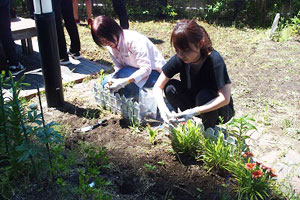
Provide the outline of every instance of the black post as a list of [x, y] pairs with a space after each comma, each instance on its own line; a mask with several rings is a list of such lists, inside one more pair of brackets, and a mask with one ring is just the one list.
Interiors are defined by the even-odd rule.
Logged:
[[47, 102], [48, 107], [60, 107], [64, 105], [64, 100], [61, 73], [59, 55], [57, 36], [54, 11], [49, 13], [34, 14], [36, 25], [40, 56], [41, 60], [42, 69], [44, 80], [45, 89]]

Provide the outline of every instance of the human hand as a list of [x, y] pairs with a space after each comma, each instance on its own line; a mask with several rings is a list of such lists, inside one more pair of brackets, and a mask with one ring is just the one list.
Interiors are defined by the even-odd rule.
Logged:
[[162, 118], [165, 123], [169, 123], [171, 118], [171, 116], [170, 118], [171, 114], [169, 110], [160, 109], [159, 111], [160, 113], [161, 118]]
[[194, 116], [200, 115], [201, 113], [199, 109], [200, 108], [195, 107], [197, 108], [188, 109], [182, 112], [176, 113], [172, 113], [172, 118], [179, 122], [182, 121], [186, 121], [190, 119]]
[[129, 85], [129, 79], [127, 78], [117, 78], [119, 79], [112, 78], [105, 86], [106, 89], [107, 87], [110, 91], [112, 93], [116, 92], [122, 88], [124, 88], [128, 83]]

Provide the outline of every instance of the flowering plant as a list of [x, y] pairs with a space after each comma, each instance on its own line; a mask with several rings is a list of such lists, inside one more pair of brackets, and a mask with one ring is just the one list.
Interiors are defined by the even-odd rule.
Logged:
[[269, 199], [271, 191], [275, 185], [275, 178], [278, 176], [275, 174], [275, 170], [262, 164], [262, 163], [252, 161], [253, 154], [249, 152], [243, 152], [241, 157], [242, 158], [231, 162], [230, 163], [227, 169], [229, 171], [232, 173], [234, 178], [237, 182], [237, 187], [238, 199], [260, 200]]

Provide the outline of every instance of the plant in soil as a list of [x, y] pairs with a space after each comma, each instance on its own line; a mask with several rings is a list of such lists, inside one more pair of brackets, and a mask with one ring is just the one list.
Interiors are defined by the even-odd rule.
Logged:
[[197, 154], [197, 152], [202, 145], [200, 144], [204, 141], [204, 137], [202, 133], [204, 131], [204, 127], [202, 125], [198, 125], [191, 120], [189, 120], [185, 123], [181, 123], [176, 126], [177, 127], [171, 128], [171, 143], [174, 150], [179, 154], [192, 157], [194, 159]]
[[241, 200], [246, 199], [253, 200], [257, 200], [272, 199], [273, 191], [276, 191], [276, 185], [275, 181], [277, 176], [272, 168], [267, 167], [261, 163], [253, 162], [251, 158], [252, 154], [248, 152], [241, 155], [239, 160], [235, 159], [230, 161], [226, 169], [232, 174], [233, 178], [237, 181], [237, 185], [236, 189], [237, 193], [237, 199]]
[[246, 146], [245, 140], [251, 137], [245, 134], [252, 130], [257, 130], [257, 128], [250, 122], [252, 122], [256, 121], [252, 118], [246, 116], [242, 116], [242, 117], [233, 119], [227, 124], [226, 124], [228, 132], [232, 134], [236, 139], [236, 146], [237, 144], [236, 152], [237, 150], [236, 155], [240, 156], [242, 153], [242, 151], [246, 150], [247, 147]]
[[[63, 198], [68, 197], [74, 199], [99, 199], [108, 200], [112, 199], [112, 198], [107, 188], [111, 186], [111, 182], [101, 176], [102, 169], [105, 169], [110, 167], [108, 158], [106, 154], [106, 150], [103, 148], [97, 148], [81, 143], [78, 149], [71, 150], [67, 152], [64, 152], [61, 145], [55, 147], [53, 151], [55, 155], [53, 163], [54, 173], [55, 177], [57, 177], [56, 184], [60, 187], [59, 191]], [[75, 182], [73, 181], [72, 177], [75, 177]], [[68, 154], [67, 158], [64, 154]]]
[[211, 137], [204, 139], [203, 145], [199, 151], [199, 155], [196, 159], [203, 162], [207, 167], [209, 171], [213, 169], [217, 172], [221, 173], [222, 174], [224, 173], [227, 165], [233, 153], [233, 148], [234, 148], [231, 144], [227, 143], [227, 145], [224, 141], [224, 136], [220, 133], [216, 141], [212, 138]]
[[[43, 116], [42, 112], [38, 114], [37, 109], [26, 111], [24, 103], [25, 101], [19, 97], [19, 95], [24, 77], [17, 81], [14, 80], [11, 74], [9, 74], [9, 78], [5, 80], [2, 74], [0, 78], [1, 104], [0, 112], [1, 120], [1, 136], [4, 142], [0, 143], [1, 153], [1, 157], [3, 157], [5, 161], [0, 167], [6, 177], [1, 179], [0, 186], [2, 191], [1, 196], [4, 198], [9, 198], [14, 193], [18, 191], [12, 189], [13, 180], [21, 179], [24, 178], [24, 174], [27, 174], [29, 178], [32, 182], [40, 182], [41, 176], [48, 176], [51, 172], [51, 159], [49, 146], [53, 144], [59, 143], [62, 136], [55, 131], [52, 127], [56, 125], [56, 123], [50, 122], [49, 124], [45, 124], [42, 116]], [[6, 98], [3, 97], [3, 87], [9, 87], [13, 96]]]
[[147, 128], [149, 135], [149, 140], [151, 144], [154, 144], [156, 135], [157, 135], [158, 131], [153, 129], [148, 123], [146, 127]]

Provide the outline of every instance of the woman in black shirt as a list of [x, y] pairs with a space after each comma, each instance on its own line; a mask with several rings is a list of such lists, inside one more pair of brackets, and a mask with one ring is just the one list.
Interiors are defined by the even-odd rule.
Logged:
[[[187, 120], [194, 116], [200, 117], [205, 128], [213, 128], [220, 122], [225, 123], [233, 117], [234, 113], [233, 102], [231, 97], [230, 86], [231, 82], [229, 78], [224, 60], [218, 52], [213, 49], [211, 41], [207, 33], [203, 27], [199, 25], [193, 20], [180, 20], [175, 26], [171, 36], [171, 45], [175, 47], [176, 54], [164, 65], [163, 70], [154, 87], [154, 94], [162, 118], [166, 122], [182, 119]], [[163, 92], [171, 106], [179, 113], [170, 112], [163, 98]], [[181, 80], [175, 79], [171, 79], [178, 73]]]

